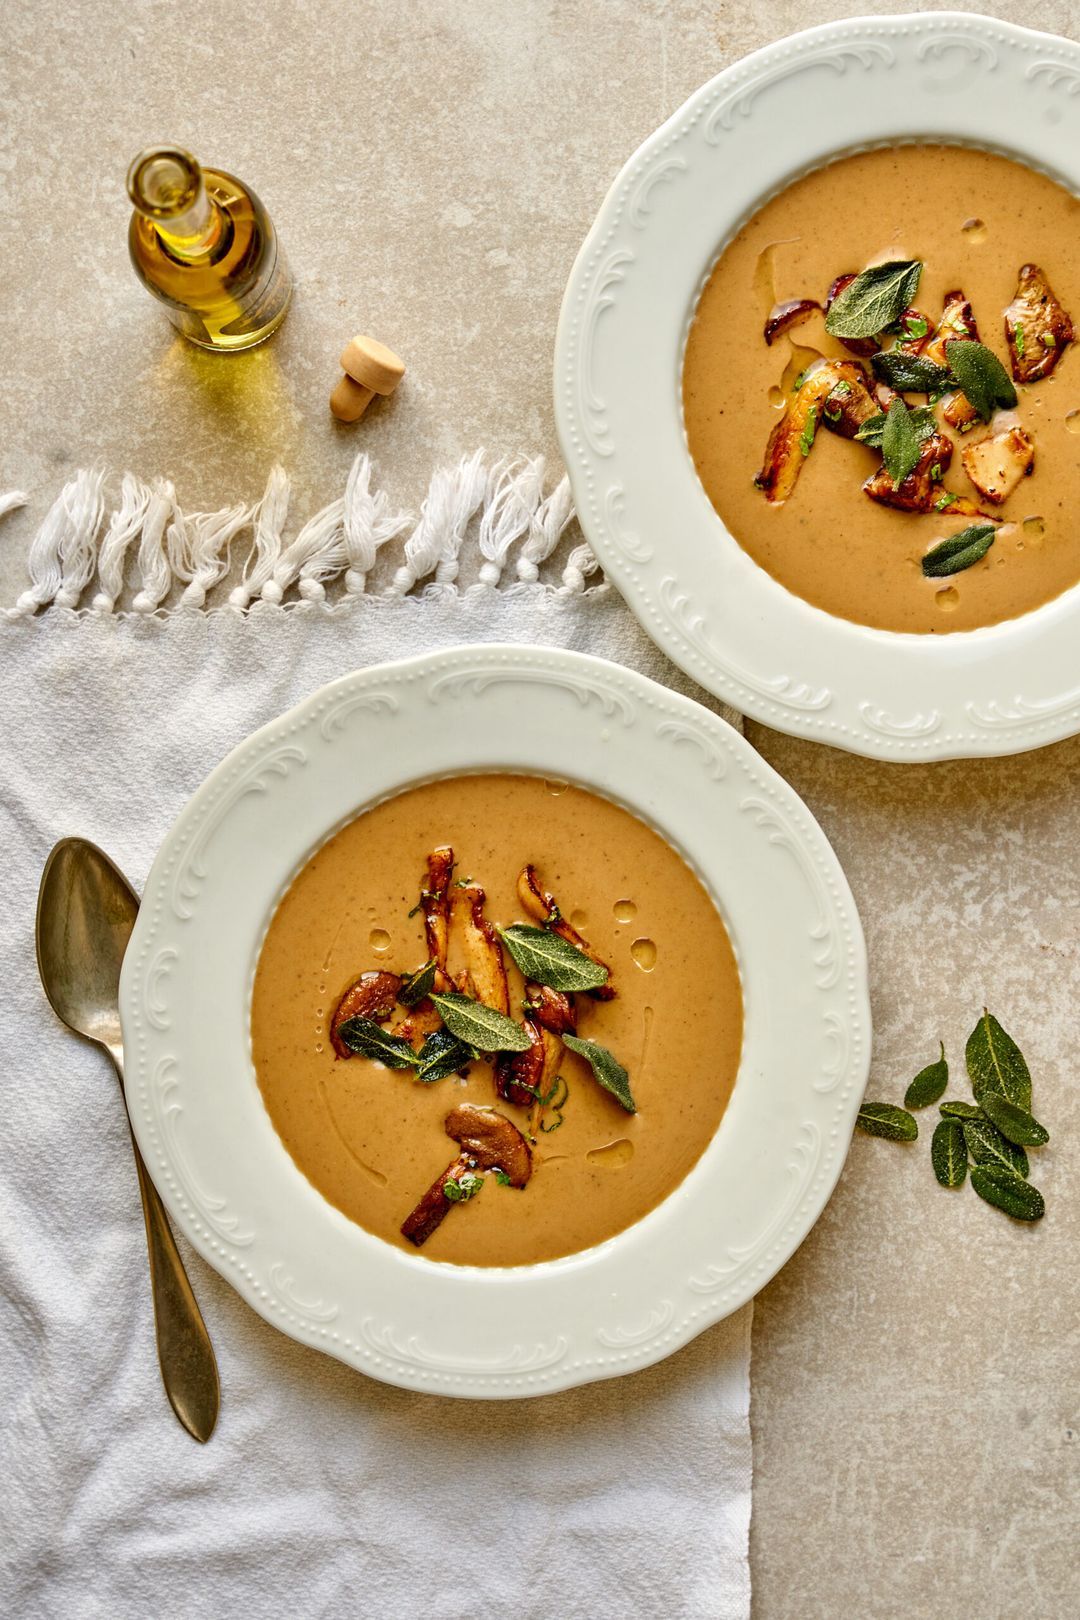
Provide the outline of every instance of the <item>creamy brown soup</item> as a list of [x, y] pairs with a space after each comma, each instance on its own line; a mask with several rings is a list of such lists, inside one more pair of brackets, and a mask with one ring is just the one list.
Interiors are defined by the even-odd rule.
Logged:
[[[981, 340], [1008, 366], [1002, 313], [1015, 295], [1020, 265], [1036, 262], [1080, 329], [1080, 202], [1053, 181], [1003, 157], [956, 147], [908, 146], [845, 157], [795, 182], [762, 207], [724, 250], [704, 290], [688, 338], [682, 386], [689, 448], [706, 492], [730, 532], [758, 563], [789, 590], [833, 615], [888, 630], [936, 633], [969, 629], [1028, 613], [1080, 580], [1080, 362], [1075, 343], [1065, 351], [1052, 377], [1019, 388], [1014, 416], [1034, 441], [1035, 467], [1000, 508], [984, 507], [1002, 525], [985, 559], [949, 578], [924, 578], [920, 559], [936, 542], [972, 524], [972, 516], [901, 512], [875, 503], [862, 494], [861, 484], [880, 464], [880, 454], [829, 432], [818, 432], [792, 493], [782, 504], [771, 505], [754, 483], [771, 429], [799, 374], [818, 356], [853, 359], [816, 314], [767, 347], [762, 324], [776, 301], [809, 297], [823, 304], [833, 278], [888, 259], [920, 259], [926, 265], [913, 303], [937, 322], [946, 292], [960, 287], [972, 305]], [[979, 501], [961, 466], [960, 450], [987, 431], [981, 426], [960, 437], [944, 486]]]
[[[290, 885], [270, 924], [255, 976], [251, 1025], [255, 1068], [266, 1107], [288, 1151], [311, 1183], [346, 1215], [388, 1242], [435, 1261], [514, 1267], [574, 1253], [609, 1238], [643, 1216], [679, 1185], [717, 1131], [735, 1080], [743, 1036], [739, 971], [722, 919], [697, 877], [663, 839], [626, 811], [577, 787], [520, 776], [486, 774], [417, 787], [362, 814], [318, 851]], [[401, 1237], [401, 1223], [458, 1151], [443, 1129], [448, 1112], [463, 1101], [495, 1107], [526, 1131], [528, 1114], [497, 1098], [489, 1061], [474, 1062], [466, 1079], [454, 1076], [430, 1085], [357, 1056], [336, 1059], [327, 1028], [340, 996], [364, 970], [413, 970], [427, 957], [421, 916], [413, 916], [429, 850], [442, 843], [454, 846], [457, 873], [484, 885], [488, 920], [505, 926], [525, 919], [515, 883], [523, 864], [533, 861], [572, 922], [610, 966], [614, 1000], [577, 996], [578, 1035], [610, 1048], [627, 1069], [637, 1113], [628, 1113], [600, 1086], [583, 1058], [564, 1049], [559, 1067], [569, 1092], [556, 1130], [535, 1133], [532, 1178], [520, 1191], [487, 1176], [480, 1194], [452, 1208], [419, 1251]], [[524, 981], [507, 956], [511, 1017], [520, 1016]]]

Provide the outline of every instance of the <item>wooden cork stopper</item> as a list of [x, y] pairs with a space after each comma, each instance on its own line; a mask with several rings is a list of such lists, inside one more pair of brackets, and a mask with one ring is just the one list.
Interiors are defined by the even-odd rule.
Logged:
[[340, 362], [343, 371], [357, 383], [377, 394], [388, 395], [394, 391], [405, 372], [405, 366], [398, 356], [376, 340], [366, 335], [356, 335], [341, 353]]
[[371, 401], [376, 397], [373, 390], [358, 383], [350, 375], [343, 375], [330, 396], [330, 408], [332, 413], [338, 420], [348, 423], [355, 422], [363, 415]]

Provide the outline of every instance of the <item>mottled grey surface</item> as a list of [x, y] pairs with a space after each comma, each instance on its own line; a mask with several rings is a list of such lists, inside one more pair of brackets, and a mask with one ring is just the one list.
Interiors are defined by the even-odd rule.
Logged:
[[[555, 453], [549, 382], [555, 315], [574, 253], [610, 180], [637, 143], [718, 67], [812, 18], [784, 0], [755, 7], [652, 0], [263, 0], [263, 4], [16, 0], [0, 20], [0, 224], [4, 281], [0, 307], [0, 486], [30, 489], [32, 508], [0, 526], [0, 596], [18, 594], [27, 539], [67, 469], [96, 457], [146, 476], [171, 473], [184, 505], [205, 509], [257, 494], [274, 456], [294, 473], [300, 514], [339, 491], [355, 446], [367, 446], [393, 495], [414, 504], [433, 464], [474, 448]], [[953, 1062], [984, 999], [1000, 1014], [1031, 1056], [1037, 1108], [1055, 1138], [1037, 1159], [1049, 1213], [1040, 1229], [1020, 1229], [964, 1191], [946, 1194], [931, 1179], [927, 1136], [910, 1149], [859, 1137], [825, 1218], [757, 1304], [753, 1374], [756, 1477], [752, 1550], [756, 1614], [763, 1620], [889, 1620], [896, 1615], [1065, 1620], [1079, 1612], [1080, 1436], [1077, 1216], [1080, 809], [1080, 742], [1010, 761], [911, 768], [871, 764], [752, 728], [752, 738], [816, 811], [847, 869], [867, 927], [877, 1028], [870, 1095], [896, 1099], [942, 1037]], [[244, 358], [208, 358], [179, 341], [127, 268], [123, 171], [136, 148], [174, 138], [250, 180], [275, 216], [298, 277], [296, 305], [275, 343]], [[356, 431], [335, 426], [325, 410], [337, 350], [356, 327], [375, 333], [403, 353], [411, 372], [398, 395]], [[1023, 6], [1011, 0], [1002, 13], [1035, 26], [1080, 34], [1078, 0]]]

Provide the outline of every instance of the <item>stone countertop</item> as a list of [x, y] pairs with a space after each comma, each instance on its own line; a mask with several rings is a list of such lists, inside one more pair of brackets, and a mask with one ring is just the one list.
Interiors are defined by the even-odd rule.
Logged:
[[[625, 158], [699, 83], [746, 51], [812, 21], [785, 0], [750, 9], [700, 0], [369, 0], [223, 0], [120, 8], [110, 0], [15, 0], [5, 14], [0, 72], [0, 209], [6, 290], [0, 304], [0, 489], [27, 488], [32, 505], [0, 528], [0, 597], [11, 602], [22, 587], [26, 540], [68, 471], [97, 457], [114, 469], [174, 476], [182, 504], [204, 510], [256, 496], [275, 457], [292, 472], [300, 513], [336, 494], [362, 441], [391, 495], [415, 504], [433, 466], [476, 448], [556, 455], [549, 384], [554, 325], [567, 272], [601, 197]], [[911, 767], [871, 763], [750, 726], [750, 737], [816, 813], [849, 874], [868, 936], [876, 1029], [870, 1097], [896, 1100], [942, 1039], [960, 1077], [964, 1039], [985, 1001], [1021, 1042], [1033, 1067], [1037, 1111], [1054, 1133], [1037, 1166], [1049, 1213], [1039, 1228], [1019, 1228], [970, 1194], [937, 1189], [925, 1137], [911, 1149], [857, 1136], [838, 1189], [813, 1234], [756, 1303], [752, 1378], [755, 1474], [751, 1554], [755, 1614], [765, 1620], [961, 1614], [1063, 1620], [1080, 1609], [1075, 1553], [1080, 1523], [1080, 1313], [1077, 1306], [1080, 944], [1080, 740], [1012, 760]], [[225, 362], [182, 344], [127, 267], [124, 170], [140, 146], [172, 138], [251, 181], [278, 224], [297, 277], [296, 305], [273, 344]], [[359, 327], [400, 349], [411, 370], [400, 392], [357, 431], [336, 426], [325, 408], [340, 346]], [[1007, 0], [1004, 16], [1080, 35], [1079, 0], [1029, 7]]]

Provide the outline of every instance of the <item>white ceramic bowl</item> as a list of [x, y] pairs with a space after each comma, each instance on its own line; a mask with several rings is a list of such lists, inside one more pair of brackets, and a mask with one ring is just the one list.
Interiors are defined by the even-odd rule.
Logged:
[[883, 632], [832, 617], [789, 592], [756, 564], [725, 529], [696, 476], [687, 448], [680, 398], [684, 344], [700, 291], [721, 249], [762, 202], [800, 174], [841, 153], [906, 139], [973, 144], [1020, 158], [1080, 193], [1080, 46], [986, 18], [957, 12], [832, 22], [762, 49], [715, 77], [643, 144], [613, 185], [575, 263], [562, 306], [555, 359], [555, 415], [583, 529], [607, 572], [655, 642], [705, 688], [770, 726], [873, 756], [904, 760], [1011, 753], [1053, 741], [1080, 730], [1080, 586], [1020, 620], [938, 637]]
[[[661, 1358], [749, 1299], [791, 1254], [820, 1213], [842, 1166], [869, 1067], [870, 1027], [864, 948], [853, 900], [833, 853], [801, 801], [732, 728], [695, 703], [607, 662], [553, 649], [465, 648], [366, 671], [335, 682], [247, 740], [213, 771], [177, 820], [153, 866], [123, 969], [121, 1003], [130, 1116], [146, 1161], [177, 1227], [263, 1316], [287, 1333], [388, 1382], [461, 1396], [502, 1397], [541, 1393], [632, 1370]], [[717, 1135], [681, 1187], [635, 1226], [583, 1254], [526, 1268], [490, 1269], [439, 1265], [374, 1238], [325, 1201], [294, 1165], [265, 1111], [251, 1062], [249, 1013], [256, 958], [274, 907], [298, 870], [323, 841], [366, 806], [423, 780], [504, 768], [572, 780], [618, 801], [665, 835], [693, 866], [721, 908], [737, 952], [745, 995], [745, 1040], [736, 1088]]]

